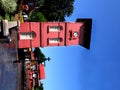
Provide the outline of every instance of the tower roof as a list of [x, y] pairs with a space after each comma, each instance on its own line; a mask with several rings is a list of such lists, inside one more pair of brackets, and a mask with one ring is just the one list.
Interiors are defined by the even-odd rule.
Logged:
[[91, 33], [92, 25], [92, 19], [90, 18], [85, 18], [81, 19], [81, 17], [79, 20], [79, 18], [75, 21], [78, 22], [84, 22], [84, 24], [81, 30], [81, 34], [82, 32], [81, 36], [82, 35], [79, 41], [79, 44], [88, 49], [90, 49]]

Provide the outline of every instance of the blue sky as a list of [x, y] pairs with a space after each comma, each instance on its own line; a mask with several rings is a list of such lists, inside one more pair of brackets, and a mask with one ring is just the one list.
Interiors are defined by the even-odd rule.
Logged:
[[74, 6], [75, 8], [73, 13], [71, 17], [65, 19], [72, 22], [76, 20], [76, 18], [85, 18], [89, 17], [93, 19], [92, 33], [91, 42], [91, 48], [92, 49], [88, 50], [80, 46], [70, 46], [64, 47], [66, 46], [58, 47], [47, 47], [42, 49], [43, 53], [45, 53], [46, 56], [50, 56], [52, 60], [49, 62], [47, 62], [47, 64], [45, 68], [46, 74], [46, 78], [47, 79], [43, 80], [45, 90], [120, 90], [120, 39], [120, 22], [119, 24], [120, 18], [120, 4], [119, 6], [120, 1], [118, 0], [75, 0]]

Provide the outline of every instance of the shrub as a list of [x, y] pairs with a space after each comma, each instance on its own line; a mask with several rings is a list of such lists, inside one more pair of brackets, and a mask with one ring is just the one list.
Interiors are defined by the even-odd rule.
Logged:
[[44, 0], [37, 0], [36, 5], [38, 7], [39, 7], [43, 6], [44, 2]]
[[10, 17], [9, 14], [6, 13], [5, 15], [5, 19], [9, 21], [10, 21]]
[[17, 4], [16, 5], [16, 0], [0, 0], [0, 5], [3, 10], [7, 13], [12, 13], [16, 10]]
[[4, 19], [8, 20], [9, 21], [14, 21], [14, 19], [15, 21], [14, 16], [11, 16], [7, 13], [5, 13], [5, 16], [0, 16], [0, 21]]
[[10, 20], [13, 21], [15, 20], [15, 17], [13, 16], [11, 16]]
[[47, 21], [43, 14], [41, 12], [35, 11], [36, 12], [32, 12], [29, 17], [29, 21], [37, 22], [41, 21], [42, 22], [46, 22]]
[[2, 18], [4, 17], [0, 16], [0, 21], [4, 19]]

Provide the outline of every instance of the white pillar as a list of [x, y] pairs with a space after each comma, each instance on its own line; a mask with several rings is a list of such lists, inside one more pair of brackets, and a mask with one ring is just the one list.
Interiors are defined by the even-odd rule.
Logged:
[[20, 22], [18, 21], [12, 21], [8, 22], [8, 20], [2, 20], [3, 26], [3, 34], [4, 36], [8, 36], [9, 34], [9, 29], [17, 26], [19, 27], [20, 26]]

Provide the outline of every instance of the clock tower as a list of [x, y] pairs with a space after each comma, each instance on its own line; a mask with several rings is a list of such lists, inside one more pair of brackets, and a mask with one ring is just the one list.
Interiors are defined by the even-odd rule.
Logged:
[[27, 22], [21, 23], [20, 28], [20, 30], [18, 32], [19, 39], [18, 40], [18, 47], [21, 48], [40, 47], [55, 46], [65, 46], [76, 45], [80, 45], [85, 47], [89, 49], [90, 47], [90, 39], [91, 33], [92, 19], [77, 19], [76, 22]]

